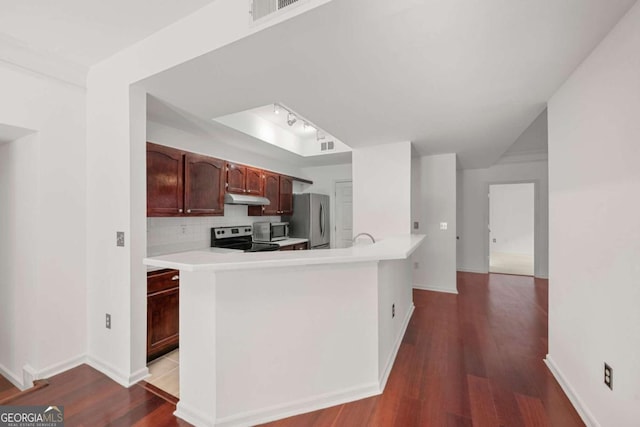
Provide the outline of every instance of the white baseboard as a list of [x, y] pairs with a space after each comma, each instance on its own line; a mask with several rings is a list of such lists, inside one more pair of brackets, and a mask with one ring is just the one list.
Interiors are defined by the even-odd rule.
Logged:
[[76, 367], [86, 362], [86, 356], [83, 354], [71, 358], [67, 360], [50, 366], [40, 370], [37, 370], [28, 364], [25, 364], [22, 369], [22, 378], [14, 373], [9, 371], [6, 367], [0, 364], [0, 374], [9, 380], [14, 385], [22, 391], [29, 389], [33, 386], [33, 381], [41, 379], [46, 379]]
[[5, 365], [0, 364], [0, 374], [12, 383], [13, 385], [21, 390], [24, 390], [29, 387], [24, 387], [22, 379], [17, 375], [4, 366]]
[[379, 380], [380, 388], [380, 392], [383, 392], [401, 344], [403, 338], [405, 334], [411, 317], [415, 309], [415, 305], [412, 303], [408, 312], [403, 321], [400, 332], [398, 335], [394, 344], [394, 347], [388, 359], [383, 372]]
[[489, 273], [488, 270], [473, 269], [463, 268], [457, 268], [457, 271], [460, 272], [476, 273], [481, 274], [487, 274]]
[[124, 373], [120, 372], [114, 367], [108, 363], [100, 359], [93, 356], [87, 356], [86, 363], [95, 369], [99, 371], [112, 379], [122, 386], [127, 388], [148, 376], [148, 370], [146, 367], [132, 374]]
[[35, 379], [45, 379], [61, 373], [86, 363], [87, 358], [85, 354], [81, 354], [83, 355], [76, 356], [67, 360], [50, 366], [46, 368], [35, 372]]
[[214, 421], [208, 419], [207, 415], [200, 412], [191, 408], [186, 405], [181, 401], [179, 401], [176, 406], [176, 411], [174, 411], [173, 415], [195, 426], [214, 427], [215, 425]]
[[413, 289], [432, 291], [439, 292], [454, 294], [458, 295], [458, 293], [457, 289], [453, 289], [446, 287], [441, 287], [431, 286], [419, 284], [413, 284]]
[[579, 397], [573, 388], [567, 381], [549, 354], [548, 353], [544, 361], [545, 363], [554, 377], [560, 385], [563, 390], [587, 427], [600, 427], [600, 425], [581, 399]]
[[[352, 388], [303, 399], [274, 407], [239, 414], [216, 420], [215, 424], [211, 424], [209, 420], [201, 420], [205, 423], [195, 423], [194, 425], [200, 425], [222, 427], [248, 426], [261, 424], [285, 418], [326, 408], [337, 405], [351, 402], [381, 394], [379, 384], [376, 382]], [[176, 411], [178, 417], [184, 412]], [[187, 422], [190, 419], [184, 418]]]

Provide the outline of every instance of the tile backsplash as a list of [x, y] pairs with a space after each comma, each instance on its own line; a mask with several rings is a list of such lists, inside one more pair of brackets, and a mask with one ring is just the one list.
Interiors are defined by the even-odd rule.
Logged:
[[206, 248], [210, 246], [211, 235], [209, 230], [213, 227], [249, 225], [259, 221], [268, 221], [275, 222], [280, 221], [280, 216], [266, 216], [262, 217], [248, 216], [248, 207], [244, 205], [225, 205], [225, 215], [214, 217], [147, 217], [147, 256], [155, 256], [175, 252]]

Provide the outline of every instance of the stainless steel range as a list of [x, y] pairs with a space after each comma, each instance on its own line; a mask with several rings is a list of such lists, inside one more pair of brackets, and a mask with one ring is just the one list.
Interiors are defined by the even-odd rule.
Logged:
[[211, 247], [240, 250], [247, 252], [276, 251], [281, 248], [278, 244], [258, 242], [252, 242], [252, 232], [253, 230], [251, 225], [245, 226], [211, 228]]

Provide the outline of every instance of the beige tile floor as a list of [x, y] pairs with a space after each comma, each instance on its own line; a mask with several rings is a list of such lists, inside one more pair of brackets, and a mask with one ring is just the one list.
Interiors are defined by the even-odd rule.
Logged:
[[497, 273], [523, 275], [534, 276], [534, 257], [530, 255], [515, 254], [499, 252], [492, 252], [490, 255], [490, 272]]
[[179, 398], [179, 349], [177, 349], [151, 362], [148, 366], [149, 371], [151, 375], [145, 380], [149, 383], [174, 396]]

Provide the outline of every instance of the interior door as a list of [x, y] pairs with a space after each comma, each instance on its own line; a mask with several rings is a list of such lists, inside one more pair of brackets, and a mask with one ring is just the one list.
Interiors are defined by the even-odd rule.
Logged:
[[345, 181], [343, 182], [336, 182], [335, 193], [335, 201], [336, 205], [335, 210], [335, 247], [340, 248], [349, 247], [352, 245], [353, 231], [353, 196], [352, 181]]

